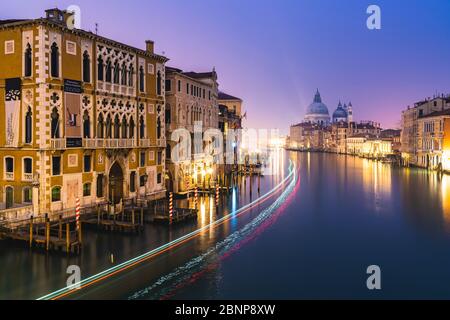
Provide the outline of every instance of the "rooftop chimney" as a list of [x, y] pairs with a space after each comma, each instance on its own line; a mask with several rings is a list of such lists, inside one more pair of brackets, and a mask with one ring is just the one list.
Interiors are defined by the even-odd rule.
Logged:
[[151, 40], [146, 40], [146, 51], [149, 53], [153, 54], [154, 52], [154, 42]]

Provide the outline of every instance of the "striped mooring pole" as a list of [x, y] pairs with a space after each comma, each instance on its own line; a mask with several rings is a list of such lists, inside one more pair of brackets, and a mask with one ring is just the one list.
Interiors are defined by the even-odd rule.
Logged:
[[216, 207], [220, 206], [219, 205], [220, 188], [219, 183], [218, 182], [217, 184], [216, 182]]
[[170, 192], [169, 195], [169, 219], [170, 217], [169, 223], [172, 224], [173, 216], [173, 192]]
[[199, 187], [195, 186], [194, 197], [194, 202], [195, 208], [197, 208], [198, 200], [198, 188]]
[[80, 228], [80, 199], [78, 198], [76, 198], [76, 229], [79, 230]]

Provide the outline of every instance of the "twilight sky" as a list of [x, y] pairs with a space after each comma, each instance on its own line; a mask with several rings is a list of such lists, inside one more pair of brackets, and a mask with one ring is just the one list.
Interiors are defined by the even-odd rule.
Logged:
[[[319, 88], [323, 99], [332, 114], [339, 101], [352, 101], [356, 120], [374, 120], [382, 123], [384, 127], [396, 127], [399, 123], [401, 110], [423, 98], [450, 91], [450, 18], [450, 0], [410, 0], [406, 1], [382, 0], [153, 0], [101, 1], [72, 0], [66, 1], [50, 0], [15, 0], [1, 3], [0, 19], [17, 18], [36, 18], [44, 15], [44, 10], [56, 6], [63, 9], [72, 4], [80, 5], [82, 12], [82, 28], [94, 31], [95, 22], [99, 23], [99, 34], [144, 49], [146, 39], [154, 40], [156, 53], [163, 53], [171, 59], [168, 64], [189, 71], [211, 70], [215, 66], [219, 76], [220, 89], [243, 99], [248, 114], [247, 127], [262, 128], [278, 128], [286, 133], [289, 125], [301, 120], [308, 104], [312, 101], [315, 90]], [[382, 15], [382, 29], [374, 31], [366, 29], [366, 9], [371, 4], [380, 5]]]

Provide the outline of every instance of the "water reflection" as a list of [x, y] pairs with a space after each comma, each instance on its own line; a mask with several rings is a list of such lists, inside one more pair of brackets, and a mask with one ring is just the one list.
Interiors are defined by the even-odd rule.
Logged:
[[376, 212], [379, 213], [385, 208], [386, 203], [389, 203], [391, 195], [392, 188], [391, 171], [391, 166], [380, 162], [364, 159], [362, 160], [363, 186], [364, 190], [366, 199], [371, 202]]

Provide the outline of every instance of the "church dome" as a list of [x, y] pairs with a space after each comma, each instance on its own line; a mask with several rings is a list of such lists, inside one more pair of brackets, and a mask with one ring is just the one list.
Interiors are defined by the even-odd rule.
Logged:
[[322, 115], [329, 116], [329, 111], [327, 107], [322, 101], [319, 91], [317, 90], [316, 94], [315, 95], [313, 103], [308, 106], [306, 113], [306, 115]]
[[342, 106], [340, 102], [336, 110], [334, 111], [333, 116], [334, 119], [340, 119], [345, 118], [345, 120], [348, 116], [347, 111]]

